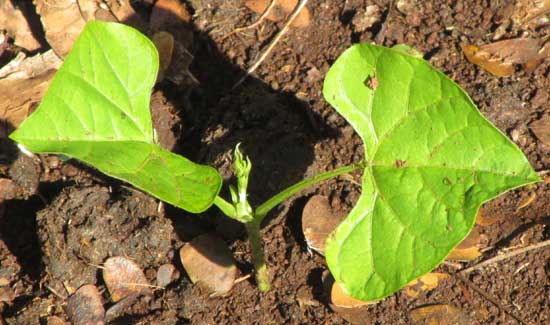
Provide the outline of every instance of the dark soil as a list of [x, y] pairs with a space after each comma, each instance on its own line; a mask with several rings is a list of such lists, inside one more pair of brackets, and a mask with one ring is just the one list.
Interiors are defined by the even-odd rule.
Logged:
[[[544, 249], [521, 255], [470, 273], [464, 283], [449, 264], [436, 269], [452, 275], [434, 290], [413, 299], [401, 292], [352, 314], [331, 311], [321, 282], [327, 267], [323, 258], [307, 249], [301, 230], [301, 212], [309, 195], [326, 194], [335, 210], [350, 210], [361, 190], [348, 179], [335, 179], [303, 193], [271, 213], [262, 230], [272, 281], [272, 291], [260, 294], [253, 278], [237, 283], [227, 297], [211, 298], [205, 291], [189, 282], [176, 253], [185, 242], [200, 234], [213, 231], [225, 239], [236, 259], [240, 277], [252, 273], [251, 252], [242, 226], [224, 217], [214, 207], [198, 217], [169, 206], [159, 205], [159, 201], [79, 163], [42, 155], [38, 161], [18, 154], [9, 141], [1, 140], [0, 175], [13, 181], [8, 200], [0, 204], [0, 279], [7, 279], [15, 297], [10, 304], [0, 302], [0, 323], [17, 324], [37, 324], [54, 315], [67, 319], [63, 308], [67, 297], [83, 284], [97, 284], [108, 307], [112, 306], [101, 276], [101, 265], [109, 256], [125, 256], [140, 264], [151, 283], [155, 283], [156, 270], [165, 263], [173, 263], [182, 275], [165, 289], [133, 301], [113, 323], [171, 324], [182, 323], [206, 324], [344, 323], [348, 320], [385, 324], [412, 323], [410, 311], [422, 305], [450, 304], [460, 309], [474, 323], [550, 323], [550, 249]], [[284, 24], [266, 21], [258, 28], [218, 41], [234, 28], [250, 24], [256, 19], [239, 0], [190, 0], [187, 4], [194, 13], [194, 59], [191, 71], [201, 83], [195, 90], [185, 91], [166, 81], [158, 85], [152, 97], [152, 111], [162, 145], [198, 162], [216, 166], [226, 181], [232, 181], [231, 152], [238, 142], [254, 163], [250, 186], [251, 202], [256, 205], [295, 181], [362, 159], [362, 143], [351, 127], [322, 99], [322, 81], [332, 62], [353, 42], [374, 42], [388, 46], [404, 42], [426, 54], [427, 59], [467, 90], [484, 115], [518, 144], [536, 170], [550, 169], [550, 146], [539, 141], [528, 126], [547, 112], [550, 95], [550, 59], [530, 73], [520, 71], [510, 78], [496, 78], [468, 62], [460, 50], [460, 43], [490, 44], [497, 14], [506, 1], [414, 1], [418, 7], [405, 15], [389, 5], [389, 0], [368, 1], [382, 8], [381, 19], [364, 32], [355, 32], [352, 18], [365, 12], [366, 1], [311, 0], [308, 5], [313, 18], [306, 29], [291, 29], [255, 74], [234, 91], [230, 89]], [[550, 187], [542, 183], [515, 190], [485, 205], [483, 214], [497, 222], [479, 229], [488, 249], [479, 260], [488, 259], [504, 248], [525, 246], [550, 239], [549, 219]], [[475, 291], [474, 285], [501, 304], [497, 306]], [[533, 194], [537, 198], [524, 208], [517, 208]], [[531, 35], [547, 35], [550, 28], [545, 26]], [[520, 35], [522, 31], [512, 28], [504, 38]]]

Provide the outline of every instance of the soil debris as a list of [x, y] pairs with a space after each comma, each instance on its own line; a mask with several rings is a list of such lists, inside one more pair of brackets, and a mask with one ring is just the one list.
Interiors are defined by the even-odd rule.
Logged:
[[356, 13], [352, 20], [352, 25], [356, 33], [360, 33], [372, 27], [372, 26], [380, 21], [382, 14], [379, 6], [375, 4], [371, 4], [373, 5], [368, 5], [364, 11], [360, 11]]
[[[272, 21], [277, 22], [284, 20], [288, 16], [294, 11], [300, 0], [248, 0], [245, 4], [246, 7], [251, 10], [260, 15], [263, 14], [268, 7], [271, 1], [276, 1], [274, 8], [267, 14], [266, 18]], [[310, 14], [308, 8], [303, 8], [296, 18], [294, 20], [291, 25], [291, 27], [303, 28], [308, 26], [310, 23]]]
[[534, 29], [550, 24], [550, 0], [517, 0], [512, 17], [511, 17], [514, 23], [520, 26], [526, 26]]
[[103, 270], [103, 278], [111, 296], [112, 301], [117, 302], [131, 295], [138, 294], [149, 294], [151, 290], [150, 286], [140, 266], [134, 262], [126, 258], [118, 256], [119, 257], [111, 257], [105, 262]]
[[165, 264], [161, 266], [160, 266], [157, 272], [156, 279], [157, 285], [161, 287], [165, 287], [179, 278], [179, 273], [173, 264]]
[[95, 285], [84, 285], [78, 289], [75, 293], [68, 298], [66, 309], [66, 312], [72, 323], [76, 325], [84, 324], [89, 325], [100, 325], [105, 324], [105, 312], [101, 296]]
[[186, 243], [180, 250], [180, 259], [187, 274], [193, 283], [203, 285], [212, 293], [211, 296], [221, 296], [227, 294], [233, 286], [236, 278], [237, 270], [231, 252], [224, 241], [218, 237], [211, 234], [203, 234]]
[[167, 32], [162, 31], [155, 33], [152, 37], [152, 41], [155, 45], [158, 51], [159, 57], [159, 67], [157, 79], [157, 82], [161, 82], [165, 78], [165, 73], [172, 61], [172, 56], [174, 48], [174, 40], [173, 35]]

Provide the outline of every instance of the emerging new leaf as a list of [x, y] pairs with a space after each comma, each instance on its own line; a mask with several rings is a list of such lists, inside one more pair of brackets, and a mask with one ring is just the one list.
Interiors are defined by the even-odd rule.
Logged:
[[160, 148], [154, 141], [149, 103], [151, 90], [157, 76], [158, 64], [158, 54], [153, 44], [135, 29], [121, 24], [92, 21], [87, 24], [51, 84], [40, 106], [10, 137], [34, 152], [63, 154], [84, 161], [110, 176], [127, 181], [161, 199], [191, 212], [202, 212], [211, 205], [221, 186], [221, 177], [215, 169], [193, 163], [187, 159]]
[[481, 115], [466, 93], [451, 80], [423, 60], [395, 50], [368, 44], [358, 44], [347, 50], [334, 64], [327, 75], [324, 86], [324, 96], [354, 128], [364, 141], [367, 166], [363, 172], [362, 193], [355, 207], [327, 240], [325, 253], [329, 267], [335, 278], [348, 294], [359, 299], [371, 301], [390, 295], [411, 281], [432, 270], [465, 238], [472, 228], [477, 211], [481, 204], [510, 189], [540, 180], [520, 150]]

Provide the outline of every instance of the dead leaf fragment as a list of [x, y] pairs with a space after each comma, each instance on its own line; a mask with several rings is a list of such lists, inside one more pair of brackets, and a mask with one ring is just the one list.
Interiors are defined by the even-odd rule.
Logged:
[[0, 2], [0, 30], [6, 30], [8, 36], [15, 40], [15, 45], [22, 47], [29, 51], [34, 51], [40, 48], [42, 46], [34, 36], [26, 18], [21, 10], [13, 6], [13, 1], [5, 0]]
[[137, 14], [131, 5], [130, 0], [104, 0], [104, 2], [107, 6], [116, 19], [120, 22], [133, 27], [143, 32], [147, 31], [147, 25], [143, 19]]
[[78, 37], [86, 22], [81, 15], [79, 7], [76, 1], [72, 0], [58, 0], [54, 1], [42, 0], [34, 0], [37, 12], [40, 16], [45, 32], [47, 41], [58, 56], [65, 57], [72, 47], [73, 44]]
[[111, 295], [111, 299], [115, 302], [133, 294], [148, 294], [150, 291], [150, 287], [142, 270], [135, 262], [123, 257], [111, 257], [105, 262], [103, 270], [103, 278]]
[[68, 298], [66, 310], [68, 316], [73, 324], [78, 325], [83, 324], [92, 324], [101, 325], [105, 323], [104, 319], [105, 313], [101, 296], [94, 285], [84, 285], [78, 289], [75, 293]]
[[412, 281], [404, 288], [404, 291], [409, 297], [414, 298], [418, 297], [422, 292], [427, 292], [432, 290], [436, 288], [439, 284], [439, 282], [450, 277], [450, 275], [445, 273], [440, 273], [435, 272], [431, 273], [427, 273], [419, 278]]
[[166, 26], [173, 25], [178, 25], [183, 23], [190, 24], [192, 19], [191, 15], [184, 4], [178, 0], [158, 0], [153, 8], [150, 20], [150, 26], [153, 31], [164, 30]]
[[370, 314], [368, 305], [372, 305], [378, 302], [364, 302], [351, 297], [344, 292], [339, 285], [335, 283], [334, 279], [328, 270], [323, 273], [322, 279], [325, 295], [329, 300], [327, 302], [332, 310], [336, 312], [340, 316], [352, 324], [369, 324]]
[[15, 128], [31, 113], [41, 100], [46, 90], [56, 71], [62, 62], [52, 50], [50, 50], [42, 54], [38, 54], [32, 57], [22, 60], [18, 57], [9, 63], [0, 70], [0, 106], [0, 120], [9, 123], [11, 128]]
[[[281, 21], [283, 20], [292, 13], [298, 4], [300, 0], [273, 0], [277, 2], [272, 9], [266, 17], [268, 19], [275, 22]], [[270, 4], [271, 0], [249, 0], [245, 2], [245, 6], [259, 15], [263, 14]], [[308, 9], [305, 6], [294, 20], [291, 25], [293, 27], [302, 28], [308, 26], [310, 22], [310, 14]]]
[[70, 325], [70, 323], [69, 322], [65, 322], [64, 320], [57, 316], [49, 316], [47, 319], [47, 325]]
[[544, 145], [549, 146], [550, 146], [550, 115], [544, 115], [544, 116], [539, 119], [539, 120], [533, 122], [528, 126], [535, 135], [539, 141], [541, 141]]
[[174, 39], [172, 35], [167, 32], [162, 31], [157, 33], [152, 37], [152, 41], [155, 45], [158, 51], [159, 55], [159, 67], [157, 79], [157, 82], [161, 82], [164, 78], [166, 71], [170, 65], [172, 60], [172, 56], [174, 48]]
[[468, 236], [447, 256], [447, 260], [472, 261], [480, 257], [482, 254], [480, 250], [481, 242], [481, 238], [476, 228], [474, 227]]
[[327, 236], [336, 228], [343, 218], [343, 214], [336, 215], [333, 211], [326, 196], [316, 195], [309, 199], [302, 212], [302, 229], [308, 246], [323, 255], [324, 255], [325, 243]]
[[471, 319], [460, 310], [450, 305], [440, 304], [436, 305], [431, 305], [417, 308], [412, 310], [410, 314], [412, 319], [416, 322], [421, 322], [421, 324], [436, 325], [445, 325], [468, 324], [472, 324]]
[[82, 16], [85, 21], [93, 20], [96, 16], [96, 12], [100, 9], [99, 4], [99, 2], [95, 0], [77, 0], [78, 6], [80, 10], [80, 12]]
[[542, 47], [541, 41], [537, 39], [527, 38], [518, 38], [508, 40], [500, 41], [484, 45], [480, 47], [464, 44], [460, 45], [467, 59], [478, 66], [496, 76], [503, 77], [511, 75], [515, 72], [515, 65], [523, 65], [528, 72], [534, 70], [541, 62], [547, 56], [550, 46], [546, 46]]
[[225, 242], [218, 237], [211, 234], [203, 234], [186, 243], [180, 250], [180, 258], [184, 268], [192, 282], [203, 285], [211, 291], [213, 296], [220, 296], [228, 293], [231, 289], [234, 283], [237, 271], [232, 255]]

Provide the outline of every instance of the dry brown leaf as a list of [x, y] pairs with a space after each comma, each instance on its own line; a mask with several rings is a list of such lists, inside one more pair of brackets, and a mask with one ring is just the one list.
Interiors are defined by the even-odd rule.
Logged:
[[330, 293], [330, 300], [332, 304], [338, 307], [347, 308], [356, 308], [364, 306], [369, 305], [375, 304], [377, 302], [362, 301], [354, 298], [345, 293], [341, 287], [335, 282], [333, 282]]
[[158, 0], [155, 4], [151, 15], [150, 22], [150, 27], [153, 31], [166, 30], [166, 26], [175, 25], [179, 25], [183, 23], [188, 25], [191, 23], [192, 17], [185, 5], [178, 0]]
[[330, 205], [327, 197], [319, 195], [315, 195], [309, 199], [302, 212], [302, 229], [308, 246], [323, 255], [324, 255], [325, 243], [327, 237], [338, 225], [342, 220], [343, 215], [335, 215]]
[[134, 262], [123, 257], [111, 257], [105, 262], [103, 270], [103, 278], [110, 293], [112, 301], [116, 302], [128, 296], [135, 294], [146, 294], [150, 292], [150, 287], [141, 268]]
[[431, 305], [417, 308], [411, 311], [410, 315], [412, 319], [416, 322], [422, 322], [423, 324], [436, 325], [461, 325], [472, 324], [471, 319], [460, 310], [450, 305], [439, 304], [437, 305]]
[[528, 126], [535, 135], [539, 141], [541, 141], [544, 145], [549, 146], [550, 146], [550, 115], [544, 115], [538, 120], [533, 122]]
[[65, 57], [71, 48], [74, 42], [78, 37], [86, 22], [81, 15], [79, 7], [76, 1], [70, 0], [34, 0], [37, 12], [40, 16], [45, 32], [47, 41], [58, 56]]
[[50, 50], [42, 54], [38, 54], [32, 57], [21, 60], [17, 58], [5, 66], [0, 71], [0, 107], [0, 119], [9, 124], [10, 128], [16, 128], [31, 113], [41, 100], [46, 90], [56, 71], [62, 62], [52, 50]]
[[184, 268], [192, 282], [203, 285], [211, 291], [213, 296], [220, 296], [225, 294], [230, 291], [234, 283], [237, 271], [232, 255], [225, 242], [216, 236], [209, 234], [205, 234], [195, 238], [191, 241], [185, 244], [180, 250], [180, 258]]
[[78, 6], [80, 10], [80, 13], [82, 17], [85, 21], [88, 21], [93, 19], [96, 18], [96, 12], [100, 9], [99, 2], [100, 1], [94, 0], [77, 0]]
[[159, 55], [159, 67], [157, 79], [157, 82], [160, 82], [164, 79], [166, 70], [167, 70], [171, 63], [174, 49], [174, 39], [172, 35], [168, 32], [160, 31], [153, 35], [152, 40], [156, 47], [158, 51]]
[[73, 324], [77, 325], [90, 324], [100, 325], [105, 323], [104, 319], [105, 313], [101, 296], [94, 285], [84, 285], [78, 289], [75, 293], [68, 298], [66, 309], [67, 314]]
[[104, 1], [116, 19], [120, 22], [133, 27], [143, 32], [147, 31], [147, 24], [143, 20], [135, 11], [132, 7], [129, 0], [104, 0]]
[[12, 1], [2, 0], [4, 1], [0, 1], [0, 30], [6, 30], [8, 36], [14, 39], [14, 44], [30, 51], [34, 51], [40, 48], [42, 46], [34, 36], [29, 25], [27, 20], [20, 9], [13, 6]]
[[[273, 0], [277, 2], [266, 17], [268, 19], [275, 22], [282, 21], [292, 13], [298, 4], [300, 0]], [[266, 10], [271, 2], [271, 0], [248, 0], [245, 4], [246, 7], [260, 15]], [[291, 25], [293, 27], [302, 28], [308, 26], [310, 22], [310, 14], [308, 9], [305, 6], [294, 20]]]
[[450, 277], [450, 275], [445, 273], [440, 273], [434, 272], [432, 273], [428, 273], [424, 275], [419, 278], [412, 281], [404, 288], [404, 292], [410, 297], [415, 298], [419, 296], [423, 292], [431, 291], [436, 288], [439, 284], [439, 282]]
[[471, 261], [476, 259], [482, 255], [480, 250], [481, 240], [479, 233], [475, 227], [474, 227], [468, 236], [447, 256], [447, 259], [450, 260]]
[[461, 46], [464, 53], [468, 60], [494, 75], [501, 77], [508, 76], [514, 73], [516, 64], [522, 64], [528, 72], [534, 70], [548, 54], [550, 46], [542, 46], [541, 41], [537, 39], [527, 38], [518, 38], [508, 40], [500, 41], [478, 47], [473, 45], [462, 44]]

